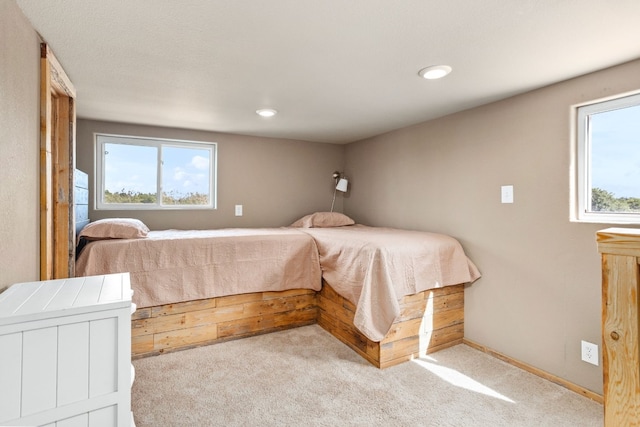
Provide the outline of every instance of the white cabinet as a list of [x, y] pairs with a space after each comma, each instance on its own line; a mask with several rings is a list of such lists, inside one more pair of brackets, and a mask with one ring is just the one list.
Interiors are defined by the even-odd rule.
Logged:
[[0, 295], [0, 425], [61, 427], [80, 426], [129, 426], [131, 422], [131, 289], [128, 273], [15, 284]]

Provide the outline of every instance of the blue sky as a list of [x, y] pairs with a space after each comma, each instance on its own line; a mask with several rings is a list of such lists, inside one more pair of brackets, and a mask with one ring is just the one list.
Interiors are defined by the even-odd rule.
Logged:
[[[112, 192], [120, 192], [121, 190], [144, 193], [155, 193], [157, 189], [156, 174], [158, 157], [156, 147], [141, 146], [107, 143], [104, 148], [108, 153], [105, 158], [106, 181], [105, 185], [106, 189]], [[163, 146], [163, 192], [173, 192], [177, 195], [185, 195], [191, 193], [209, 193], [210, 187], [208, 171], [209, 167], [209, 150], [205, 149]]]
[[628, 108], [595, 114], [591, 115], [591, 132], [592, 183], [592, 187], [596, 187], [609, 191], [617, 197], [635, 197], [640, 198], [640, 106]]

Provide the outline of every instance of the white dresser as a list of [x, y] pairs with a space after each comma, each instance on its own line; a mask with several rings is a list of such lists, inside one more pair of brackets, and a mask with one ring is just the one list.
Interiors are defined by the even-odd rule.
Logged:
[[131, 401], [132, 368], [131, 363], [131, 316], [132, 309], [129, 273], [15, 284], [0, 295], [0, 425], [62, 427], [95, 426], [132, 426]]

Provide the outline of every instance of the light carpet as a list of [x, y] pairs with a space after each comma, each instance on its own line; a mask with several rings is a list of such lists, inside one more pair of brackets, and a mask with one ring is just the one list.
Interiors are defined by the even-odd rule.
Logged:
[[478, 426], [602, 426], [604, 408], [598, 403], [463, 344], [384, 370], [378, 370], [317, 325], [303, 327], [133, 361], [137, 374], [132, 391], [132, 408], [137, 427], [156, 426]]

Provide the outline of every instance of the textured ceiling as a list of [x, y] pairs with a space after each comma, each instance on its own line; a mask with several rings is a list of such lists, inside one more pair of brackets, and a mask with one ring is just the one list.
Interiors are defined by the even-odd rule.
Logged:
[[[16, 0], [20, 7], [59, 59], [76, 88], [78, 117], [115, 121], [335, 143], [350, 142], [455, 112], [627, 61], [640, 57], [640, 0], [630, 0], [170, 0]], [[454, 71], [444, 80], [427, 81], [416, 75], [421, 67], [448, 63]], [[280, 114], [268, 120], [254, 114], [257, 108], [275, 108]]]

